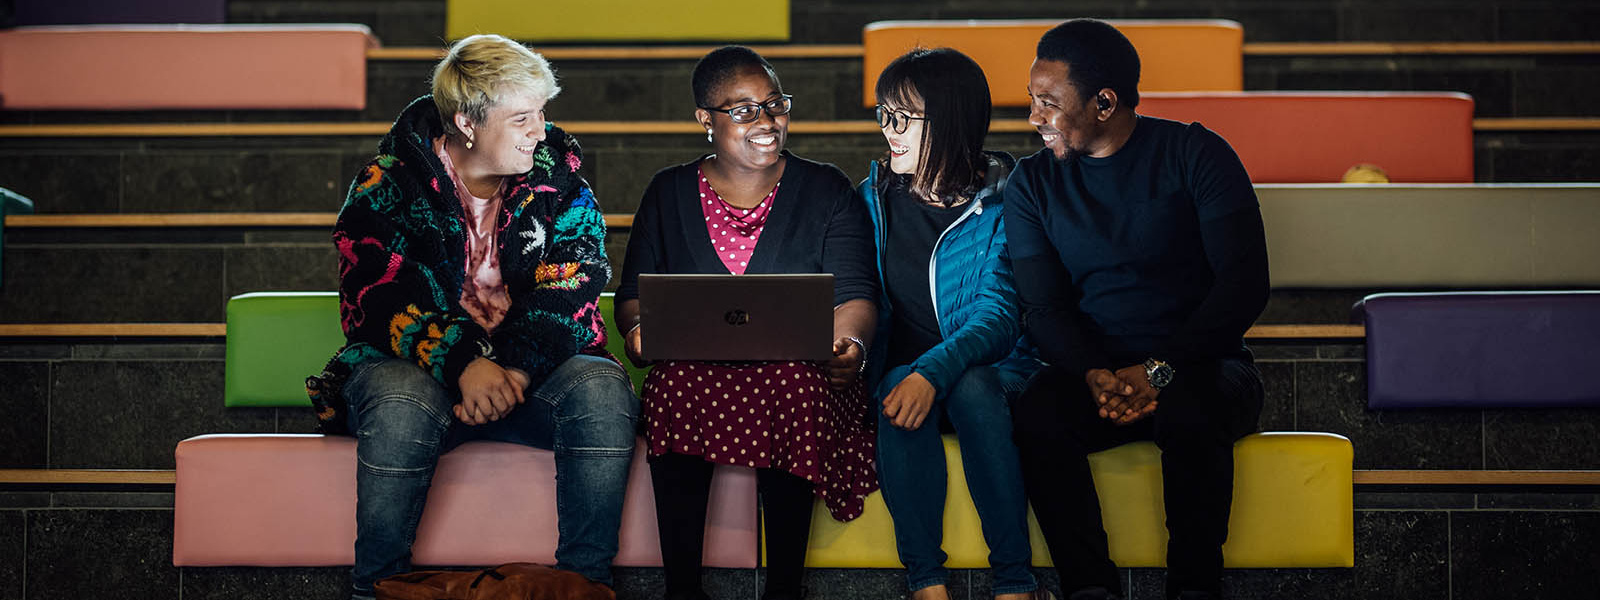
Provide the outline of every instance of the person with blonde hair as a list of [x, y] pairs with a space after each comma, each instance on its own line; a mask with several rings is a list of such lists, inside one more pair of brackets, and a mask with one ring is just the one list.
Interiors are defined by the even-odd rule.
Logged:
[[[555, 450], [558, 566], [609, 587], [639, 407], [622, 366], [605, 349], [605, 327], [596, 300], [612, 274], [604, 249], [605, 223], [589, 186], [578, 173], [582, 156], [575, 139], [545, 120], [544, 105], [561, 91], [547, 60], [519, 44], [498, 35], [475, 35], [455, 43], [433, 73], [433, 94], [411, 102], [379, 145], [379, 155], [364, 167], [351, 186], [332, 236], [339, 254], [341, 323], [348, 343], [307, 386], [323, 432], [357, 437], [357, 535], [351, 581], [354, 598], [371, 597], [376, 580], [408, 570], [411, 549], [438, 456], [468, 440], [488, 439]], [[505, 511], [517, 511], [522, 498], [505, 498]]]

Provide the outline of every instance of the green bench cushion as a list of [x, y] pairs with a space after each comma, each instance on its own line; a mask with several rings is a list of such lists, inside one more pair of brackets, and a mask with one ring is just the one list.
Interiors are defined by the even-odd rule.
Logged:
[[325, 364], [345, 342], [339, 320], [339, 300], [336, 292], [264, 292], [239, 295], [229, 300], [226, 311], [225, 405], [229, 407], [281, 407], [310, 406], [304, 383], [306, 377], [320, 373]]
[[[229, 407], [310, 407], [304, 388], [304, 378], [320, 373], [329, 358], [344, 344], [336, 292], [263, 292], [245, 294], [231, 298], [226, 309], [227, 329], [225, 369], [225, 405]], [[607, 318], [608, 350], [620, 358], [624, 356], [621, 335]], [[647, 370], [634, 368], [623, 359], [637, 392], [641, 386]], [[608, 292], [600, 297], [601, 314], [612, 314], [613, 296]]]

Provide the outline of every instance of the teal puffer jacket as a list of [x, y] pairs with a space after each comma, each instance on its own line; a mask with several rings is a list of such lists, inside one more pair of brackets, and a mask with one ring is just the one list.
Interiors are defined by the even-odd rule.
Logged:
[[[1028, 377], [1041, 366], [1035, 350], [1023, 334], [1018, 301], [1006, 246], [1001, 191], [1016, 161], [1007, 154], [987, 151], [990, 165], [985, 180], [987, 184], [967, 206], [967, 210], [939, 237], [930, 260], [930, 291], [942, 341], [918, 358], [911, 366], [935, 387], [941, 400], [969, 367], [990, 364]], [[887, 233], [884, 228], [879, 170], [885, 166], [875, 160], [859, 188], [873, 221], [879, 275], [882, 280]], [[883, 374], [893, 309], [886, 291], [880, 293], [878, 327], [869, 361], [868, 385], [875, 390]]]

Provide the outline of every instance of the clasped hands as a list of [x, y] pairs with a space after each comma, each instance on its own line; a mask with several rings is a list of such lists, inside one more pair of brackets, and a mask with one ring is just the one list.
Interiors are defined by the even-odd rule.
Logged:
[[1157, 399], [1161, 391], [1151, 385], [1142, 364], [1136, 364], [1113, 371], [1106, 369], [1090, 369], [1084, 376], [1092, 397], [1099, 407], [1098, 415], [1119, 425], [1127, 425], [1138, 421], [1152, 414], [1157, 409]]
[[504, 368], [488, 358], [480, 357], [473, 360], [462, 373], [458, 381], [462, 400], [452, 408], [456, 419], [468, 425], [480, 425], [499, 420], [524, 401], [524, 394], [530, 383], [530, 378], [526, 372], [515, 368]]

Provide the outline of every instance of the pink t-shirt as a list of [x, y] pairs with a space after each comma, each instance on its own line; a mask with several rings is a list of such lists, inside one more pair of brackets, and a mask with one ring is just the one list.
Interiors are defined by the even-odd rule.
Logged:
[[434, 140], [433, 147], [454, 184], [456, 194], [464, 209], [467, 259], [459, 303], [474, 321], [491, 333], [503, 320], [511, 304], [501, 273], [498, 252], [498, 232], [497, 223], [503, 200], [503, 186], [487, 199], [474, 197], [460, 178], [444, 145], [445, 136]]
[[770, 211], [781, 182], [756, 206], [748, 209], [734, 207], [724, 202], [700, 171], [699, 176], [699, 195], [709, 234], [718, 256], [730, 273], [738, 275], [744, 274]]

